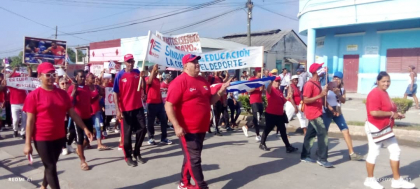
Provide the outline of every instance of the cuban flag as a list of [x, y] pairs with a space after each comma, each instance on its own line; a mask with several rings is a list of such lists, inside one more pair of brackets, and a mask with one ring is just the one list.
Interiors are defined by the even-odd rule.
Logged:
[[70, 59], [68, 55], [66, 55], [65, 61], [69, 64], [74, 64]]
[[321, 76], [327, 73], [328, 70], [327, 67], [322, 67], [318, 69], [317, 72], [318, 75]]
[[[253, 89], [258, 88], [267, 84], [271, 81], [272, 81], [277, 77], [273, 76], [269, 76], [271, 77], [267, 77], [259, 79], [248, 81], [241, 81], [231, 82], [229, 88], [228, 86], [227, 91], [228, 93], [233, 92], [243, 93], [248, 92]], [[215, 84], [211, 85], [211, 88], [220, 88], [222, 84], [223, 83], [217, 83], [219, 84]]]

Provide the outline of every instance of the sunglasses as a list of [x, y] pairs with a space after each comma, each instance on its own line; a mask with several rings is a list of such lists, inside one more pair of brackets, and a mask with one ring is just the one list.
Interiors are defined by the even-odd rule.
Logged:
[[41, 73], [43, 74], [48, 78], [54, 77], [53, 78], [57, 77], [57, 73]]

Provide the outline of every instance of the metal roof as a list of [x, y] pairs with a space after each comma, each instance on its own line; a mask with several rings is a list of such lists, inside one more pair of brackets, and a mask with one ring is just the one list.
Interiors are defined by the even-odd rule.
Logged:
[[220, 39], [216, 39], [200, 37], [201, 47], [204, 48], [223, 49], [232, 49], [246, 47], [246, 45], [238, 43], [228, 40]]
[[[286, 30], [282, 31], [279, 29], [274, 30], [260, 31], [251, 33], [251, 45], [254, 46], [264, 46], [264, 51], [270, 51], [272, 48], [274, 46], [286, 35], [291, 32], [295, 32], [292, 30]], [[233, 34], [221, 37], [225, 40], [227, 40], [239, 43], [246, 45], [248, 44], [247, 33], [243, 33], [239, 34]]]

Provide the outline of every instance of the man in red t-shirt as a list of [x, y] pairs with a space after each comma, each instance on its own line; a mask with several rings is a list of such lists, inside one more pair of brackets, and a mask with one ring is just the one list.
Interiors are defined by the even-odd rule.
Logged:
[[[10, 97], [11, 110], [13, 123], [13, 128], [14, 132], [13, 136], [16, 138], [18, 136], [19, 122], [21, 118], [21, 129], [20, 134], [23, 140], [24, 138], [25, 140], [26, 120], [27, 116], [25, 112], [21, 109], [23, 109], [24, 102], [26, 98], [28, 91], [24, 90], [17, 89], [12, 87], [9, 87]], [[22, 77], [20, 73], [16, 73], [17, 68], [14, 68], [12, 73], [9, 78], [16, 77]], [[32, 69], [28, 64], [27, 66], [27, 70], [29, 74], [32, 73]]]
[[[180, 138], [184, 155], [184, 159], [182, 167], [182, 176], [178, 188], [186, 189], [188, 188], [207, 189], [208, 187], [206, 181], [205, 183], [201, 164], [201, 152], [203, 148], [203, 143], [208, 126], [210, 122], [210, 105], [216, 103], [225, 92], [230, 83], [229, 81], [223, 84], [217, 94], [211, 95], [210, 90], [210, 85], [203, 77], [199, 76], [200, 66], [198, 60], [202, 57], [189, 54], [186, 54], [182, 59], [184, 69], [183, 73], [172, 81], [169, 87], [167, 99], [165, 107], [168, 117], [174, 127], [176, 135]], [[190, 183], [191, 176], [194, 179], [196, 186], [192, 186]]]
[[154, 136], [155, 132], [154, 127], [155, 118], [157, 117], [161, 123], [161, 143], [169, 145], [173, 143], [167, 137], [167, 129], [168, 125], [167, 122], [167, 118], [162, 99], [160, 84], [160, 80], [156, 78], [158, 71], [158, 66], [156, 63], [152, 68], [150, 76], [145, 78], [146, 85], [147, 101], [146, 99], [147, 107], [147, 121], [148, 119], [147, 125], [148, 135], [149, 139], [148, 144], [155, 145]]
[[[210, 123], [210, 126], [208, 132], [211, 133], [210, 129], [211, 125], [215, 124], [215, 128], [216, 130], [215, 135], [222, 136], [218, 127], [219, 123], [220, 125], [220, 119], [222, 114], [225, 121], [227, 131], [232, 130], [228, 125], [229, 123], [229, 118], [227, 112], [227, 95], [225, 95], [220, 98], [220, 100], [216, 102], [217, 103], [213, 105], [213, 117], [214, 121]], [[229, 73], [224, 79], [220, 76], [222, 72], [218, 71], [219, 72], [214, 72], [214, 76], [209, 75], [208, 77], [208, 81], [211, 85], [216, 84], [223, 83], [227, 82], [229, 78]], [[214, 90], [212, 86], [211, 89], [212, 87], [211, 94], [215, 94], [218, 90]]]
[[[249, 91], [250, 93], [250, 103], [252, 111], [253, 117], [253, 122], [255, 129], [256, 135], [256, 141], [260, 142], [261, 140], [260, 134], [259, 131], [259, 121], [263, 113], [264, 109], [262, 101], [262, 92], [264, 88], [264, 86], [259, 87], [261, 88], [256, 88]], [[250, 82], [252, 80], [260, 79], [261, 77], [261, 68], [255, 68], [254, 75], [254, 77], [249, 78]], [[246, 137], [247, 136], [248, 138], [247, 130], [248, 132], [248, 128], [246, 125], [242, 127], [242, 129]]]
[[[127, 165], [133, 167], [137, 166], [137, 162], [144, 164], [146, 161], [140, 156], [140, 149], [147, 131], [146, 127], [144, 110], [142, 100], [142, 93], [144, 89], [144, 79], [141, 83], [140, 90], [137, 90], [141, 78], [139, 69], [133, 69], [135, 61], [132, 54], [128, 54], [124, 56], [124, 63], [127, 67], [120, 71], [115, 78], [113, 90], [114, 94], [114, 100], [116, 108], [116, 116], [118, 121], [123, 117], [122, 136], [124, 143], [124, 148], [123, 148]], [[133, 152], [131, 137], [133, 130], [136, 134], [135, 148]], [[131, 158], [133, 154], [136, 161]]]
[[310, 158], [310, 154], [313, 142], [316, 136], [318, 140], [318, 159], [316, 162], [320, 165], [330, 169], [333, 165], [327, 161], [328, 155], [328, 131], [325, 126], [324, 122], [322, 118], [323, 98], [327, 95], [328, 89], [326, 84], [322, 90], [319, 80], [320, 77], [317, 72], [320, 68], [321, 70], [323, 64], [313, 63], [310, 67], [309, 71], [312, 73], [312, 78], [304, 85], [303, 92], [303, 101], [305, 105], [304, 112], [306, 117], [309, 121], [309, 123], [306, 134], [304, 138], [303, 149], [301, 155], [301, 161], [315, 163], [315, 161]]
[[[87, 128], [93, 134], [93, 123], [91, 117], [92, 112], [91, 111], [91, 102], [92, 98], [89, 86], [85, 85], [85, 74], [83, 70], [78, 70], [76, 73], [76, 83], [70, 86], [67, 91], [71, 98], [75, 111], [80, 117]], [[85, 134], [82, 125], [77, 125], [75, 121], [73, 125], [76, 125], [76, 134], [77, 152], [81, 161], [81, 166], [83, 170], [89, 170], [84, 154], [84, 148], [89, 145], [89, 140], [84, 138]]]

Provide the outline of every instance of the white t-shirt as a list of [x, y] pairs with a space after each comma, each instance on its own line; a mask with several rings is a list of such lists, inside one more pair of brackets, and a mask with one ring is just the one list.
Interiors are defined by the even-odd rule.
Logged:
[[[329, 90], [327, 96], [327, 101], [330, 106], [339, 106], [342, 104], [340, 103], [339, 103], [336, 95], [333, 91]], [[344, 93], [344, 88], [341, 88], [341, 91], [343, 95]]]

